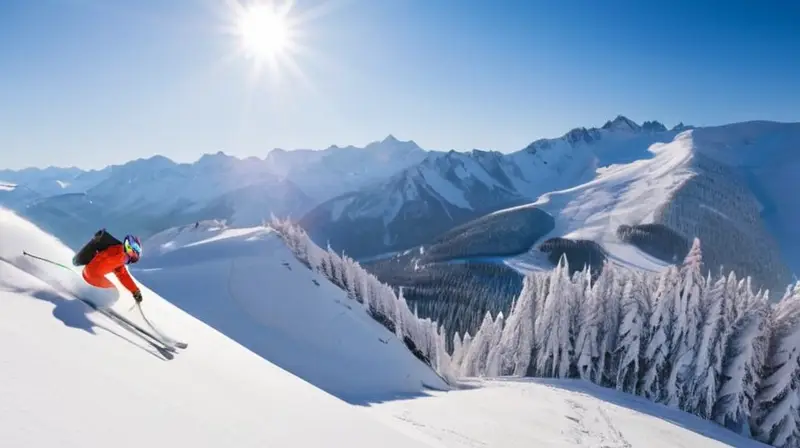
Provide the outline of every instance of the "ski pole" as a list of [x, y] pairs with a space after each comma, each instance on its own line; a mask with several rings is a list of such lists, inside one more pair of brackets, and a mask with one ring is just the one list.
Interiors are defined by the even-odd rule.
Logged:
[[29, 256], [30, 257], [36, 259], [61, 267], [70, 271], [72, 271], [73, 270], [69, 267], [63, 264], [38, 256], [31, 254], [26, 251], [23, 251], [23, 255]]

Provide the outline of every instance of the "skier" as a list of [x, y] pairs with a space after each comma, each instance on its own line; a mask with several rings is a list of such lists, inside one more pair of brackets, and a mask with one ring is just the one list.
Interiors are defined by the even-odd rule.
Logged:
[[82, 272], [84, 280], [91, 285], [100, 288], [111, 288], [115, 286], [104, 276], [113, 272], [122, 285], [130, 292], [137, 303], [142, 302], [142, 293], [128, 272], [126, 265], [137, 262], [141, 256], [142, 247], [139, 238], [133, 235], [127, 235], [122, 242], [103, 229], [95, 233], [92, 239], [77, 252], [72, 261], [74, 266], [85, 266]]

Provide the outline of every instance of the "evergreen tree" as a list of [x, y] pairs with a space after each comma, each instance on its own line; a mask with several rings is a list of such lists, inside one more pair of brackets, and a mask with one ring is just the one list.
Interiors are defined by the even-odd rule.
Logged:
[[700, 305], [705, 291], [705, 281], [702, 275], [702, 258], [699, 239], [695, 238], [693, 244], [682, 265], [679, 272], [681, 280], [676, 296], [675, 311], [675, 317], [672, 330], [672, 355], [670, 372], [666, 382], [665, 395], [665, 403], [674, 407], [679, 407], [691, 401], [689, 397], [692, 385], [691, 368], [697, 347], [698, 335], [702, 320], [701, 309]]
[[539, 375], [547, 377], [567, 378], [571, 370], [574, 353], [574, 336], [575, 329], [572, 324], [574, 320], [575, 306], [575, 296], [569, 276], [569, 270], [566, 257], [562, 256], [557, 267], [552, 271], [549, 289], [543, 310], [539, 316], [541, 323], [537, 325], [537, 329], [542, 332], [536, 336], [541, 343], [541, 348], [538, 353], [537, 368]]
[[705, 418], [710, 418], [717, 398], [717, 392], [722, 374], [722, 368], [727, 340], [731, 329], [732, 317], [732, 304], [726, 294], [726, 277], [720, 277], [712, 286], [710, 273], [707, 279], [707, 294], [705, 294], [702, 306], [703, 318], [703, 324], [701, 330], [697, 356], [692, 367], [693, 374], [688, 403], [686, 409]]
[[760, 375], [768, 348], [768, 328], [770, 308], [765, 300], [756, 301], [745, 298], [743, 294], [738, 297], [751, 303], [750, 308], [742, 309], [728, 339], [722, 373], [722, 382], [712, 415], [715, 421], [742, 434], [747, 434], [751, 410], [755, 401], [756, 387], [760, 380]]
[[649, 322], [650, 339], [645, 351], [645, 371], [642, 381], [642, 393], [652, 400], [659, 401], [664, 394], [665, 377], [670, 370], [669, 359], [672, 351], [671, 338], [672, 324], [674, 317], [675, 296], [679, 292], [676, 286], [677, 270], [673, 265], [661, 273], [658, 287], [651, 301], [653, 309]]
[[622, 321], [619, 329], [617, 350], [619, 362], [615, 383], [617, 389], [631, 393], [636, 393], [640, 372], [640, 358], [642, 351], [642, 342], [645, 329], [646, 310], [645, 297], [635, 294], [633, 277], [629, 277], [625, 283], [621, 299]]
[[788, 289], [786, 294], [774, 309], [769, 354], [765, 363], [763, 379], [760, 383], [753, 414], [754, 433], [759, 440], [777, 447], [800, 447], [800, 281], [792, 289]]

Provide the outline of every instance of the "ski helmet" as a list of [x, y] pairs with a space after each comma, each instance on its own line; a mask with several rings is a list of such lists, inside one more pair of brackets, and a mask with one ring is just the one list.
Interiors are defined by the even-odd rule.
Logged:
[[139, 260], [141, 256], [142, 248], [139, 238], [133, 235], [127, 235], [124, 239], [123, 244], [124, 251], [128, 259], [128, 263], [135, 263]]

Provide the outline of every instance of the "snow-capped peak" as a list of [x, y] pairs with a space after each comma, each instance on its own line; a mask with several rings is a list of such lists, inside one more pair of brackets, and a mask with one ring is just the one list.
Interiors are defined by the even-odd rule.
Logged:
[[681, 132], [685, 130], [691, 129], [694, 127], [690, 125], [686, 125], [682, 122], [679, 122], [677, 125], [672, 128], [672, 132], [673, 131]]
[[667, 131], [666, 126], [657, 120], [651, 121], [646, 121], [642, 124], [641, 129], [645, 131], [652, 132], [663, 132]]
[[210, 164], [229, 159], [234, 158], [226, 154], [222, 151], [218, 151], [213, 154], [207, 153], [203, 154], [198, 160], [198, 164]]
[[630, 131], [637, 132], [641, 130], [641, 126], [636, 123], [628, 118], [622, 115], [618, 115], [615, 119], [607, 122], [601, 128], [605, 130], [618, 131]]
[[375, 141], [367, 145], [365, 149], [375, 151], [408, 152], [415, 151], [423, 151], [413, 140], [404, 141], [397, 139], [394, 135], [390, 134], [381, 141]]

